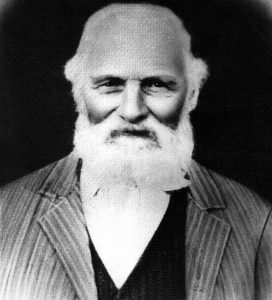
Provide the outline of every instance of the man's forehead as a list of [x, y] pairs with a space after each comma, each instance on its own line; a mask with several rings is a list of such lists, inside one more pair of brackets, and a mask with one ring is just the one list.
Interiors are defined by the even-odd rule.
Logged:
[[172, 69], [183, 68], [183, 61], [182, 48], [190, 48], [190, 40], [184, 29], [184, 41], [181, 41], [179, 31], [182, 31], [182, 22], [169, 10], [160, 6], [133, 4], [121, 4], [109, 6], [99, 11], [89, 18], [85, 27], [77, 53], [88, 59], [85, 62], [89, 69], [97, 71], [101, 70], [120, 69], [120, 73], [127, 73], [132, 70], [136, 76], [151, 69], [151, 72], [156, 71], [161, 68]]

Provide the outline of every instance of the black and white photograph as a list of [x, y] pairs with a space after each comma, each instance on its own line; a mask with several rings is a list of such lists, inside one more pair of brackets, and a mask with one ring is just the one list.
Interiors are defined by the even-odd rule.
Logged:
[[0, 0], [0, 300], [272, 300], [272, 0]]

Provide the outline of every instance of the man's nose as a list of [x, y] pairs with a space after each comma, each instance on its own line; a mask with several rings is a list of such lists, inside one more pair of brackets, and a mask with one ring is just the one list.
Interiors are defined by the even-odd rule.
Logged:
[[123, 90], [123, 95], [122, 102], [120, 106], [120, 115], [122, 119], [131, 123], [135, 123], [139, 122], [144, 119], [145, 119], [148, 114], [148, 109], [146, 106], [143, 93], [142, 93], [140, 85], [138, 81], [136, 80], [132, 80], [128, 82], [127, 83], [127, 84], [124, 91]]

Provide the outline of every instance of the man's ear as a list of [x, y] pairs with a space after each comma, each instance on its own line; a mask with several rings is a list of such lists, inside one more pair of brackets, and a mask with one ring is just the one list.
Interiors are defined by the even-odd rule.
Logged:
[[84, 82], [83, 74], [84, 76], [83, 63], [82, 58], [75, 54], [71, 59], [67, 61], [64, 67], [64, 72], [66, 79], [72, 83], [72, 90], [74, 99], [76, 106], [76, 111], [81, 114], [82, 113], [83, 114], [87, 113], [87, 109], [86, 107], [85, 100], [86, 96], [83, 88]]
[[197, 86], [199, 90], [202, 88], [206, 81], [208, 77], [209, 73], [208, 67], [205, 61], [199, 58], [193, 58], [192, 67], [192, 72], [193, 76], [195, 79], [196, 86]]
[[76, 111], [80, 114], [88, 115], [87, 110], [86, 103], [85, 98], [86, 100], [86, 95], [82, 86], [76, 86], [76, 83], [74, 83], [73, 86], [73, 94], [76, 105]]
[[195, 88], [189, 91], [186, 101], [186, 111], [188, 112], [192, 112], [190, 111], [194, 110], [197, 105], [199, 92], [199, 88], [196, 88], [195, 86]]
[[189, 74], [188, 78], [189, 82], [189, 89], [186, 101], [186, 108], [188, 112], [192, 111], [197, 105], [199, 93], [201, 89], [206, 81], [208, 77], [208, 67], [206, 63], [201, 59], [192, 57], [191, 60], [189, 67]]
[[75, 73], [75, 64], [74, 57], [71, 58], [71, 59], [67, 61], [64, 67], [64, 73], [65, 77], [68, 81], [73, 82], [74, 77]]
[[67, 61], [64, 67], [64, 74], [67, 80], [73, 83], [74, 82], [76, 82], [84, 71], [84, 69], [83, 58], [76, 54], [71, 58], [71, 59]]

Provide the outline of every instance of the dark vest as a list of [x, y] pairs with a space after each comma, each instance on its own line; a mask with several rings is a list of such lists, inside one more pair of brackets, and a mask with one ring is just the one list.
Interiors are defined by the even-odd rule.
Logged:
[[117, 289], [101, 260], [90, 239], [90, 245], [99, 300], [177, 300], [186, 299], [185, 290], [185, 233], [186, 219], [187, 197], [187, 190], [183, 189], [172, 193], [168, 208], [160, 224], [137, 264], [123, 286], [119, 289]]

